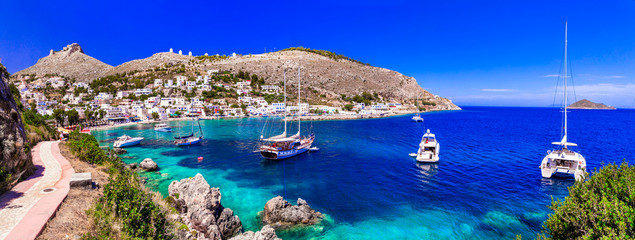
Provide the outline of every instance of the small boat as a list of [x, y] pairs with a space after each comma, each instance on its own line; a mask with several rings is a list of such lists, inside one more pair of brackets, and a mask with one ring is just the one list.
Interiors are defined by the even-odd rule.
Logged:
[[166, 124], [164, 123], [160, 123], [162, 124], [157, 124], [154, 126], [154, 130], [156, 131], [163, 132], [171, 132], [172, 130], [173, 129]]
[[192, 136], [187, 138], [175, 140], [175, 145], [180, 146], [185, 146], [197, 144], [202, 140], [202, 137], [196, 137]]
[[139, 144], [144, 138], [142, 137], [138, 137], [134, 138], [126, 135], [125, 134], [120, 137], [119, 136], [115, 142], [114, 142], [113, 146], [118, 148], [127, 147]]
[[412, 121], [417, 122], [422, 122], [425, 120], [419, 115], [421, 114], [416, 114], [416, 115], [412, 117]]
[[552, 151], [548, 150], [547, 154], [543, 159], [539, 167], [541, 170], [541, 174], [543, 178], [551, 178], [552, 176], [567, 177], [573, 177], [577, 181], [583, 181], [587, 173], [586, 168], [586, 160], [581, 154], [568, 149], [569, 146], [576, 146], [578, 145], [567, 141], [567, 108], [568, 110], [567, 101], [567, 26], [565, 23], [565, 38], [564, 71], [564, 99], [563, 103], [564, 113], [563, 130], [564, 135], [560, 142], [552, 142], [552, 144], [560, 147], [561, 148]]
[[421, 142], [420, 142], [418, 151], [416, 155], [416, 161], [426, 163], [435, 163], [439, 161], [439, 150], [440, 146], [438, 142], [435, 137], [435, 134], [430, 133], [428, 128], [427, 131], [423, 136]]
[[201, 142], [203, 138], [202, 129], [201, 129], [199, 120], [197, 118], [197, 124], [198, 122], [200, 136], [194, 136], [193, 125], [194, 125], [192, 122], [192, 131], [190, 135], [186, 136], [175, 137], [174, 145], [179, 146], [187, 146], [197, 144]]

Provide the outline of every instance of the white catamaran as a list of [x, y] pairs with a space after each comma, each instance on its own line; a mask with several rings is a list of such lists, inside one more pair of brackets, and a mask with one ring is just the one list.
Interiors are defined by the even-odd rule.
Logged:
[[540, 166], [541, 172], [543, 178], [550, 178], [553, 176], [569, 177], [573, 176], [577, 180], [583, 180], [586, 175], [586, 160], [581, 154], [568, 149], [569, 146], [577, 146], [577, 144], [568, 142], [567, 139], [567, 82], [567, 24], [565, 24], [565, 44], [564, 67], [564, 123], [563, 121], [564, 135], [560, 142], [553, 142], [552, 144], [559, 146], [559, 149], [548, 151], [547, 155], [544, 157]]
[[[291, 136], [287, 136], [286, 101], [286, 72], [283, 73], [284, 89], [284, 104], [285, 108], [284, 113], [284, 131], [282, 134], [267, 138], [261, 137], [261, 143], [258, 150], [263, 157], [272, 160], [279, 160], [289, 158], [305, 152], [309, 150], [315, 138], [314, 134], [312, 133], [308, 136], [301, 136], [300, 119], [300, 114], [298, 114], [298, 132]], [[298, 67], [298, 106], [300, 106], [300, 70]]]

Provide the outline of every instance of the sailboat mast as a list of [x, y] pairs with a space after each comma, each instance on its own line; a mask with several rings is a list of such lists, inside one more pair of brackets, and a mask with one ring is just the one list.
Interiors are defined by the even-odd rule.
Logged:
[[[567, 43], [568, 45], [567, 38], [568, 24], [569, 23], [565, 22], [565, 39], [564, 60], [564, 67], [565, 65], [564, 72], [564, 133], [565, 139], [567, 136], [567, 123], [568, 125], [567, 118], [567, 65]], [[566, 144], [565, 147], [566, 149]]]
[[300, 77], [300, 66], [298, 66], [298, 113], [298, 135], [299, 135], [301, 130], [300, 125], [301, 120], [300, 119], [300, 100], [301, 102], [300, 93], [300, 86], [301, 82]]
[[284, 71], [283, 74], [283, 78], [284, 86], [283, 84], [284, 100], [284, 134], [286, 138], [287, 128], [286, 110], [286, 71]]

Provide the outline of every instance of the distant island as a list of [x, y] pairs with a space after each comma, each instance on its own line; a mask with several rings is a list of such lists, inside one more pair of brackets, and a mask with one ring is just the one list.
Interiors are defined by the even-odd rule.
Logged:
[[578, 101], [568, 106], [568, 108], [575, 109], [603, 109], [612, 110], [617, 109], [614, 107], [605, 105], [601, 103], [595, 103], [585, 99]]

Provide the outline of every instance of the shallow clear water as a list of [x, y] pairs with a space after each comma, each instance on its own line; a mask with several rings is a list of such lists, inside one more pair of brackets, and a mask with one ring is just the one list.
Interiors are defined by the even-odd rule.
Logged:
[[[190, 131], [190, 121], [170, 122], [176, 133], [157, 133], [148, 125], [138, 125], [93, 132], [101, 144], [112, 146], [113, 139], [122, 134], [146, 137], [140, 146], [129, 147], [126, 162], [139, 162], [144, 158], [153, 158], [160, 167], [160, 173], [146, 173], [149, 186], [165, 195], [170, 182], [202, 173], [212, 187], [220, 187], [223, 205], [230, 208], [240, 217], [246, 230], [259, 230], [258, 213], [270, 198], [281, 195], [294, 204], [298, 197], [305, 199], [315, 209], [328, 215], [328, 219], [315, 227], [277, 232], [284, 239], [472, 239], [513, 238], [517, 233], [532, 239], [541, 229], [541, 224], [547, 217], [551, 197], [563, 198], [574, 181], [565, 179], [542, 179], [538, 166], [552, 142], [561, 139], [561, 114], [559, 109], [541, 108], [465, 107], [463, 111], [438, 112], [422, 114], [426, 124], [410, 122], [411, 115], [379, 119], [311, 122], [304, 125], [313, 127], [320, 150], [277, 162], [265, 160], [253, 151], [265, 123], [276, 128], [270, 134], [279, 133], [280, 124], [272, 124], [272, 119], [255, 118], [201, 121], [205, 137], [200, 146], [177, 147], [172, 144], [172, 135]], [[601, 162], [635, 161], [635, 110], [570, 110], [569, 140], [580, 145], [578, 149], [586, 158], [590, 170], [601, 167]], [[430, 128], [440, 142], [440, 164], [417, 164], [407, 153], [415, 152], [425, 128]], [[199, 156], [205, 157], [203, 161], [196, 161]]]

